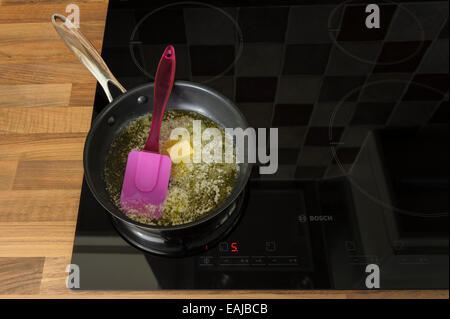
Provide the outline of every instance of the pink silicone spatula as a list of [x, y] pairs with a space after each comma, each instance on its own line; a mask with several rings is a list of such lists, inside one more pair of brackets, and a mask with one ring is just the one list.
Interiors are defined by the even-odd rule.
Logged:
[[139, 216], [143, 216], [153, 218], [161, 218], [163, 211], [163, 206], [166, 198], [171, 169], [171, 160], [168, 156], [159, 154], [159, 142], [160, 130], [163, 114], [171, 93], [174, 81], [176, 60], [174, 46], [168, 45], [165, 50], [158, 65], [155, 78], [153, 104], [153, 113], [150, 132], [143, 151], [131, 151], [128, 156], [126, 168], [122, 188], [120, 200], [121, 207], [127, 212]]

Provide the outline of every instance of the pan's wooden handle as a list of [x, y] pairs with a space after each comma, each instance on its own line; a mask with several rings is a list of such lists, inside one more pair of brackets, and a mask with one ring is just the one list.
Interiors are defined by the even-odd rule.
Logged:
[[65, 16], [58, 14], [53, 14], [51, 18], [51, 22], [60, 36], [72, 52], [77, 56], [87, 69], [91, 72], [101, 85], [109, 101], [111, 103], [113, 99], [107, 83], [111, 83], [117, 87], [120, 91], [124, 93], [126, 92], [125, 88], [121, 85], [111, 72], [102, 58], [95, 48], [73, 24]]

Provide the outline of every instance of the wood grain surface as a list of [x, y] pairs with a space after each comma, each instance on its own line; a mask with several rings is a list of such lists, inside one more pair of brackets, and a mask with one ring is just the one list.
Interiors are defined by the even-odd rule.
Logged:
[[79, 4], [81, 15], [81, 30], [100, 50], [107, 8], [107, 1], [52, 1], [0, 0], [0, 298], [48, 298], [57, 297], [84, 298], [88, 297], [97, 298], [111, 297], [116, 298], [279, 298], [449, 298], [448, 290], [431, 291], [191, 291], [123, 292], [106, 291], [102, 292], [72, 292], [65, 287], [66, 267], [70, 260], [76, 223], [82, 176], [82, 155], [84, 140], [90, 125], [95, 86], [95, 80], [59, 39], [50, 22], [51, 13], [65, 14], [66, 5], [73, 2]]

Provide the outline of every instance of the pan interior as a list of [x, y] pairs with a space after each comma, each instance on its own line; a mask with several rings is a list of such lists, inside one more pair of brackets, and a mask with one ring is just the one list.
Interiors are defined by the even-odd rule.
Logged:
[[[171, 176], [163, 215], [158, 220], [133, 214], [126, 214], [132, 219], [146, 224], [164, 226], [185, 224], [199, 219], [218, 207], [231, 194], [238, 172], [238, 166], [234, 158], [230, 164], [224, 161], [226, 156], [225, 149], [234, 150], [232, 138], [224, 132], [223, 128], [211, 120], [195, 112], [180, 110], [167, 110], [164, 115], [160, 135], [160, 150], [162, 154], [169, 155], [167, 149], [175, 146], [176, 141], [170, 141], [170, 135], [177, 132], [180, 128], [184, 128], [183, 133], [188, 133], [183, 137], [189, 139], [190, 148], [199, 141], [203, 148], [220, 147], [220, 153], [215, 150], [213, 155], [220, 156], [222, 161], [209, 164], [203, 161], [186, 163], [172, 163]], [[133, 122], [122, 131], [111, 146], [105, 164], [105, 181], [110, 195], [116, 206], [121, 207], [120, 198], [128, 155], [133, 150], [142, 150], [147, 138], [151, 123], [151, 114], [147, 114]], [[214, 141], [209, 137], [199, 138], [206, 134], [213, 134]]]

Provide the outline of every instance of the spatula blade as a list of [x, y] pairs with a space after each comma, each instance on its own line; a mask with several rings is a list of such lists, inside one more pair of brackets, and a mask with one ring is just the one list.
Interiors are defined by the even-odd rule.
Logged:
[[144, 151], [131, 151], [128, 156], [127, 162], [120, 200], [121, 207], [126, 213], [138, 216], [153, 218], [159, 218], [162, 216], [169, 183], [171, 168], [171, 161], [168, 156]]

